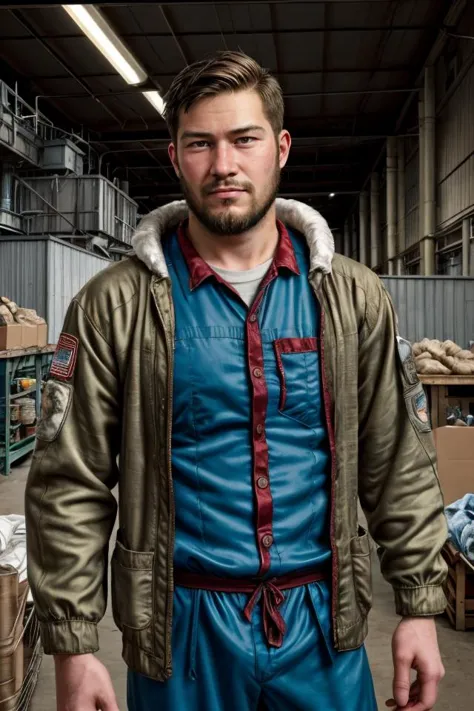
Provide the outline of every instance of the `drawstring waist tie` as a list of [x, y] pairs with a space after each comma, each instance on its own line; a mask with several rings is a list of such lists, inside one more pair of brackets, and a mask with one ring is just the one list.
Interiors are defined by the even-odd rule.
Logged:
[[264, 630], [269, 646], [279, 648], [281, 647], [286, 630], [286, 625], [279, 609], [285, 598], [282, 591], [299, 587], [328, 579], [328, 572], [320, 571], [301, 574], [295, 573], [263, 580], [248, 578], [221, 578], [180, 570], [175, 572], [175, 585], [196, 590], [203, 590], [217, 592], [240, 593], [247, 593], [251, 596], [243, 612], [246, 619], [250, 622], [252, 614], [257, 603], [261, 600], [262, 606]]

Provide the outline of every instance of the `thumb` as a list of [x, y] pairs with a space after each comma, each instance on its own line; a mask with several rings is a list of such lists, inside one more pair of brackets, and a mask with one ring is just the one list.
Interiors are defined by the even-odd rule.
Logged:
[[411, 661], [406, 657], [396, 656], [394, 662], [394, 673], [393, 692], [395, 701], [398, 707], [404, 708], [408, 705], [410, 694], [411, 683], [410, 679], [411, 667]]
[[114, 700], [108, 700], [110, 701], [101, 702], [99, 707], [101, 711], [120, 711], [116, 701]]
[[116, 699], [115, 694], [112, 690], [112, 692], [106, 696], [104, 695], [99, 699], [97, 708], [101, 711], [120, 711]]

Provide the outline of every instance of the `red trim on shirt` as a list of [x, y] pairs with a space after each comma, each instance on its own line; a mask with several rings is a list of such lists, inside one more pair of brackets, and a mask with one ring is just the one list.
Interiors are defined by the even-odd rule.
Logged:
[[[219, 282], [228, 286], [236, 293], [234, 289], [219, 275], [215, 272], [209, 264], [200, 256], [187, 234], [187, 221], [181, 223], [178, 229], [178, 238], [179, 244], [186, 261], [190, 275], [190, 288], [192, 291], [210, 277], [216, 278]], [[273, 260], [273, 264], [277, 269], [286, 268], [299, 275], [300, 273], [296, 259], [293, 246], [287, 230], [285, 226], [281, 221], [277, 220], [277, 226], [279, 234], [279, 239]]]
[[[263, 298], [265, 289], [278, 276], [280, 269], [287, 269], [296, 275], [300, 274], [292, 242], [287, 230], [281, 221], [277, 221], [279, 240], [271, 266], [261, 283], [256, 298], [248, 311], [246, 323], [248, 371], [251, 383], [251, 406], [253, 465], [253, 486], [256, 505], [256, 541], [260, 559], [259, 577], [265, 575], [270, 568], [271, 562], [273, 508], [269, 470], [268, 445], [265, 432], [265, 427], [268, 399], [268, 392], [265, 376], [262, 337], [257, 312]], [[193, 290], [209, 278], [213, 277], [240, 297], [235, 289], [229, 284], [207, 264], [199, 254], [187, 235], [186, 223], [182, 223], [178, 229], [178, 241], [190, 272], [190, 289]], [[316, 339], [302, 339], [307, 345]], [[282, 339], [282, 343], [289, 341], [296, 339]]]
[[274, 346], [278, 370], [281, 384], [280, 393], [280, 400], [279, 409], [283, 410], [285, 406], [287, 391], [285, 373], [282, 360], [282, 354], [304, 353], [318, 351], [318, 338], [307, 337], [309, 338], [290, 338], [278, 339], [274, 341]]

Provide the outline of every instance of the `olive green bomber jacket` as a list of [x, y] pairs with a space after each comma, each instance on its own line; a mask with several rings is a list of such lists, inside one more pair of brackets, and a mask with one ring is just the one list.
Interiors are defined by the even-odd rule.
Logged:
[[[46, 653], [54, 654], [95, 652], [99, 648], [97, 625], [106, 610], [108, 547], [118, 507], [110, 489], [119, 484], [119, 529], [111, 562], [113, 616], [122, 634], [124, 659], [133, 670], [162, 681], [172, 673], [171, 646], [173, 595], [174, 504], [171, 465], [171, 436], [174, 324], [169, 276], [161, 247], [161, 237], [187, 215], [185, 203], [173, 203], [144, 217], [134, 237], [135, 255], [98, 274], [71, 303], [64, 326], [63, 361], [55, 365], [45, 388], [38, 439], [26, 492], [29, 576]], [[415, 372], [409, 344], [398, 338], [392, 304], [380, 280], [368, 268], [335, 254], [333, 241], [325, 220], [309, 207], [295, 201], [277, 200], [277, 214], [288, 226], [306, 235], [310, 251], [310, 279], [322, 309], [321, 349], [325, 406], [331, 426], [332, 473], [331, 537], [333, 554], [333, 629], [335, 648], [343, 651], [363, 644], [371, 602], [370, 549], [367, 534], [358, 526], [357, 501], [361, 501], [371, 533], [379, 547], [382, 572], [394, 589], [397, 614], [409, 616], [436, 615], [446, 608], [442, 585], [447, 572], [440, 553], [447, 534], [430, 427], [424, 415], [424, 394]]]

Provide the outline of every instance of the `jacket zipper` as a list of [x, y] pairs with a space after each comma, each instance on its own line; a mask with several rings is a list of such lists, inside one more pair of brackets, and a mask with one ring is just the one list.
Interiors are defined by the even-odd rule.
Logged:
[[334, 430], [331, 418], [331, 410], [333, 399], [328, 384], [326, 372], [325, 345], [325, 313], [320, 296], [314, 291], [320, 307], [321, 317], [320, 346], [324, 408], [330, 447], [331, 463], [331, 499], [330, 522], [330, 542], [332, 554], [332, 608], [333, 630], [334, 642], [337, 650], [338, 643], [337, 624], [337, 599], [339, 583], [338, 553], [335, 538], [335, 515], [336, 493], [336, 476], [337, 466], [335, 440]]
[[[173, 579], [174, 572], [173, 565], [175, 530], [175, 512], [174, 491], [172, 473], [172, 420], [173, 398], [173, 347], [161, 310], [157, 308], [165, 336], [167, 353], [167, 364], [168, 370], [166, 399], [168, 404], [167, 411], [167, 454], [168, 488], [169, 517], [170, 523], [169, 530], [167, 559], [168, 567], [168, 585], [167, 603], [165, 617], [165, 667], [164, 671], [166, 679], [172, 676], [172, 652], [171, 648], [172, 626], [172, 619], [174, 588]], [[172, 310], [172, 300], [169, 292], [169, 302]]]

